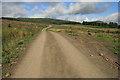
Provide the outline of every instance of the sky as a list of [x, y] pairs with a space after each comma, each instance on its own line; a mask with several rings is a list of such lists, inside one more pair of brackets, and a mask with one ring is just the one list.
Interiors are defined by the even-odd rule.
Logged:
[[87, 1], [89, 2], [78, 1], [70, 2], [67, 1], [65, 2], [24, 2], [24, 0], [21, 2], [16, 2], [13, 0], [12, 1], [10, 0], [12, 2], [5, 2], [7, 1], [2, 2], [2, 17], [18, 17], [35, 18], [51, 18], [64, 20], [80, 22], [85, 21], [94, 21], [98, 20], [108, 22], [118, 22], [118, 17], [120, 13], [118, 13], [118, 2], [100, 2], [99, 0], [91, 2]]

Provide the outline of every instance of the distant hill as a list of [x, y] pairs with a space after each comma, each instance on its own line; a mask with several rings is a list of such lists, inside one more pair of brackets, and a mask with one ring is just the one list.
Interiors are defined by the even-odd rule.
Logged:
[[66, 24], [82, 24], [78, 22], [69, 21], [56, 19], [46, 18], [14, 18], [2, 17], [2, 19], [12, 20], [26, 22], [32, 22], [37, 23], [50, 24], [55, 24], [59, 25]]
[[12, 20], [16, 21], [27, 22], [39, 23], [46, 24], [50, 24], [63, 25], [89, 25], [94, 27], [95, 26], [99, 27], [102, 28], [100, 27], [105, 28], [120, 28], [120, 24], [119, 26], [117, 23], [112, 22], [108, 23], [101, 21], [90, 21], [92, 22], [83, 21], [82, 23], [78, 22], [70, 21], [55, 19], [47, 18], [12, 18], [6, 17], [2, 17], [2, 19]]
[[98, 24], [96, 23], [104, 24], [108, 24], [106, 22], [102, 21], [91, 21], [86, 23], [95, 23]]

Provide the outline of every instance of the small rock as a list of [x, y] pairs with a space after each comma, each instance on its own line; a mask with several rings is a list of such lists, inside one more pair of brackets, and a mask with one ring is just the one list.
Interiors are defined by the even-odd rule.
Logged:
[[88, 34], [88, 35], [92, 35], [89, 31]]
[[106, 62], [107, 61], [110, 59], [106, 58]]
[[0, 70], [2, 68], [2, 64], [0, 64]]
[[94, 55], [89, 55], [92, 56]]
[[17, 46], [16, 50], [20, 49], [18, 48]]
[[8, 73], [4, 76], [7, 77], [11, 76], [10, 75], [10, 73]]
[[119, 67], [116, 67], [116, 69], [119, 69]]
[[100, 53], [99, 56], [103, 56], [103, 53]]
[[3, 64], [0, 64], [0, 68], [2, 65]]

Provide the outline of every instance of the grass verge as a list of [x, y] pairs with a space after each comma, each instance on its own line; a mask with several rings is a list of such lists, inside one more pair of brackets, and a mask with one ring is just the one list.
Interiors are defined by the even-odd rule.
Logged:
[[19, 22], [7, 21], [7, 22], [3, 20], [2, 25], [2, 29], [3, 27], [2, 32], [2, 73], [3, 77], [8, 77], [9, 73], [10, 75], [10, 70], [13, 64], [14, 66], [15, 62], [16, 64], [19, 57], [20, 56], [24, 53], [25, 50], [27, 45], [28, 45], [29, 41], [33, 40], [34, 36], [40, 33], [42, 29], [48, 26], [48, 25], [35, 24], [29, 23], [22, 23], [18, 21]]

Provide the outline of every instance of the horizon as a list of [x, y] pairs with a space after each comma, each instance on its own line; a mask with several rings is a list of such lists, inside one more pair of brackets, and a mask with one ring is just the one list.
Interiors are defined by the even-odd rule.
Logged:
[[[29, 19], [53, 19], [55, 18], [28, 18]], [[14, 18], [14, 17], [0, 17], [0, 18], [4, 18], [2, 19], [7, 18]], [[94, 21], [84, 21], [87, 22], [94, 22], [99, 21], [101, 20], [98, 20]], [[15, 19], [19, 18], [24, 18], [26, 17], [18, 17], [16, 18], [16, 16]], [[63, 19], [54, 19], [56, 20], [61, 20]], [[68, 21], [70, 20], [62, 20], [64, 21]], [[75, 21], [70, 21], [72, 22], [77, 22]], [[83, 22], [79, 22], [77, 23], [81, 23]], [[105, 21], [100, 21], [103, 22]], [[113, 23], [115, 23], [114, 21]], [[10, 19], [8, 19], [8, 20], [9, 20]], [[26, 18], [26, 19], [27, 19], [27, 18]]]

